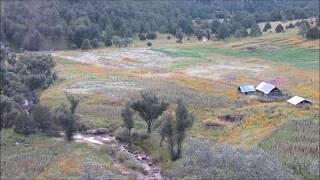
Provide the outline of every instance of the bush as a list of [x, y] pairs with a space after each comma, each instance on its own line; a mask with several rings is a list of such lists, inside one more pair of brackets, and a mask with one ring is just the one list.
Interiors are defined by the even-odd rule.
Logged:
[[44, 131], [49, 130], [52, 126], [53, 125], [52, 116], [49, 110], [50, 109], [45, 106], [39, 105], [37, 105], [32, 112], [32, 117], [34, 120], [36, 126], [39, 130]]
[[282, 25], [280, 24], [278, 24], [275, 30], [276, 33], [284, 32], [284, 29]]
[[156, 39], [157, 35], [155, 32], [148, 32], [146, 35], [146, 39]]
[[29, 115], [29, 114], [24, 111], [23, 111], [19, 113], [15, 120], [14, 125], [14, 131], [21, 134], [27, 135], [31, 133], [35, 132], [35, 124], [33, 120]]
[[124, 142], [128, 142], [129, 138], [128, 130], [129, 129], [122, 127], [118, 129], [114, 132], [114, 134], [115, 138], [120, 141]]
[[91, 49], [92, 47], [89, 39], [84, 39], [81, 44], [81, 49]]
[[166, 37], [169, 41], [171, 38], [171, 36], [169, 35]]
[[190, 179], [227, 179], [245, 179], [293, 179], [293, 171], [285, 167], [277, 160], [273, 158], [260, 149], [255, 149], [248, 151], [243, 150], [227, 144], [221, 145], [214, 145], [207, 140], [192, 138], [183, 158], [178, 164], [173, 174], [182, 178], [187, 177]]
[[70, 48], [73, 49], [77, 49], [78, 48], [76, 44], [71, 44]]
[[295, 27], [291, 22], [288, 26], [288, 28], [294, 28]]
[[145, 41], [146, 39], [146, 38], [145, 34], [141, 33], [139, 34], [139, 38], [141, 41]]
[[267, 22], [264, 27], [263, 30], [263, 32], [265, 32], [272, 28], [270, 23], [268, 22]]
[[152, 44], [149, 40], [147, 43], [147, 47], [148, 45], [149, 47], [153, 45]]
[[309, 29], [308, 29], [306, 33], [306, 38], [309, 39], [319, 39], [320, 35], [320, 32], [318, 27], [313, 27]]
[[109, 47], [112, 46], [112, 39], [106, 39], [105, 42], [105, 46]]
[[135, 159], [132, 154], [129, 153], [124, 151], [119, 151], [116, 155], [116, 159], [120, 162], [122, 163], [129, 168], [140, 172], [144, 174], [147, 174], [148, 171], [145, 166]]
[[94, 38], [91, 42], [92, 47], [94, 48], [98, 48], [99, 46], [99, 42], [97, 38]]

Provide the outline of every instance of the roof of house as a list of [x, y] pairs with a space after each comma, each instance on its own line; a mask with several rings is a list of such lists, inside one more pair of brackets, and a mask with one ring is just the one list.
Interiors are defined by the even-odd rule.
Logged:
[[244, 93], [251, 92], [255, 92], [256, 90], [254, 86], [252, 85], [242, 85], [239, 87], [241, 92]]
[[286, 101], [291, 104], [296, 105], [304, 101], [310, 103], [311, 103], [311, 102], [303, 98], [298, 96], [295, 96], [293, 97]]
[[265, 82], [261, 82], [256, 88], [256, 90], [260, 91], [266, 94], [268, 94], [275, 88], [277, 88], [273, 85]]

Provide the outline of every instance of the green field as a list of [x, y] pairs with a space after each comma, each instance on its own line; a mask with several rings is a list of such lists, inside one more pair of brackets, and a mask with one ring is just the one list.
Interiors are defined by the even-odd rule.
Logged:
[[278, 50], [274, 51], [267, 51], [256, 49], [258, 50], [252, 51], [238, 49], [209, 47], [184, 48], [174, 49], [170, 49], [164, 48], [154, 49], [154, 50], [165, 53], [173, 57], [188, 57], [192, 58], [207, 59], [208, 55], [212, 53], [221, 54], [227, 56], [235, 57], [240, 58], [242, 57], [247, 58], [260, 58], [280, 63], [286, 63], [297, 67], [308, 68], [312, 68], [316, 69], [319, 68], [319, 49], [311, 48], [289, 47], [281, 46]]

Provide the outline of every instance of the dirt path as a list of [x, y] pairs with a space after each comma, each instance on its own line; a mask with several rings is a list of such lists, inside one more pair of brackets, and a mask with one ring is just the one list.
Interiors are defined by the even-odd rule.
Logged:
[[136, 170], [130, 169], [118, 161], [115, 156], [112, 156], [113, 165], [119, 169], [123, 175], [129, 175], [130, 171], [136, 172], [138, 174], [138, 178], [136, 179], [143, 180], [158, 180], [163, 179], [160, 172], [160, 168], [159, 164], [154, 162], [150, 156], [145, 153], [132, 153], [127, 150], [124, 145], [118, 142], [114, 137], [107, 134], [97, 135], [91, 135], [83, 134], [77, 133], [79, 134], [75, 134], [73, 138], [74, 138], [75, 142], [82, 143], [88, 143], [92, 144], [101, 145], [106, 144], [116, 149], [117, 152], [123, 151], [127, 153], [132, 157], [138, 162], [145, 167], [147, 173], [144, 174]]

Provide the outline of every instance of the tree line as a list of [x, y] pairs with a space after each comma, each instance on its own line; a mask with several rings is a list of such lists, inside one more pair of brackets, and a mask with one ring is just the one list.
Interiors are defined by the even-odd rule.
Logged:
[[[253, 29], [252, 37], [258, 35], [255, 24], [260, 22], [273, 21], [282, 21], [296, 19], [302, 19], [315, 16], [319, 16], [318, 6], [319, 2], [315, 0], [309, 1], [294, 1], [286, 0], [282, 1], [270, 0], [262, 1], [258, 0], [244, 1], [228, 1], [218, 0], [208, 1], [204, 0], [190, 1], [177, 0], [173, 1], [137, 1], [128, 0], [114, 1], [105, 1], [95, 0], [91, 1], [73, 0], [27, 1], [14, 0], [10, 1], [2, 1], [1, 6], [1, 42], [7, 42], [16, 50], [24, 49], [34, 51], [45, 49], [86, 48], [94, 48], [104, 44], [112, 44], [112, 40], [114, 36], [124, 39], [131, 38], [135, 38], [150, 35], [151, 40], [153, 32], [169, 33], [177, 37], [180, 43], [184, 34], [197, 34], [198, 37], [210, 34], [216, 34], [217, 38], [222, 39], [227, 38], [231, 35], [238, 37], [246, 36], [247, 34], [244, 29]], [[202, 26], [201, 21], [211, 21], [208, 25]], [[221, 25], [218, 27], [220, 21]]]

